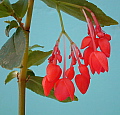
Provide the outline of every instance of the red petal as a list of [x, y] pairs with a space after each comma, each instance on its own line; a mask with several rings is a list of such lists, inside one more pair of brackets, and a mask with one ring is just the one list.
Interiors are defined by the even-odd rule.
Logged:
[[91, 42], [91, 37], [90, 36], [86, 36], [82, 41], [81, 45], [81, 49], [83, 49], [88, 46], [89, 46], [90, 40]]
[[73, 84], [72, 81], [67, 78], [63, 78], [63, 79], [58, 80], [55, 85], [54, 90], [55, 97], [60, 101], [62, 101], [66, 99], [68, 97], [70, 97], [72, 101], [73, 99], [74, 101], [74, 95], [75, 89]]
[[[98, 47], [98, 40], [100, 39], [96, 38], [94, 39], [95, 43], [97, 49]], [[93, 48], [93, 42], [91, 41], [89, 45], [89, 46]]]
[[74, 68], [75, 67], [70, 67], [70, 68], [66, 70], [65, 75], [65, 76], [71, 80], [74, 78], [74, 73], [75, 75]]
[[93, 52], [90, 57], [91, 62], [90, 66], [92, 66], [91, 69], [93, 67], [95, 71], [99, 74], [101, 71], [102, 66], [96, 57], [94, 53], [95, 52]]
[[106, 56], [106, 57], [110, 57], [110, 44], [108, 40], [104, 38], [100, 38], [98, 42], [99, 44], [99, 46], [101, 50]]
[[48, 64], [48, 65], [46, 69], [47, 77], [48, 81], [52, 82], [53, 81], [58, 78], [60, 78], [62, 71], [59, 65], [58, 65], [52, 63]]
[[89, 61], [89, 57], [90, 55], [93, 51], [94, 50], [90, 47], [89, 47], [85, 49], [83, 56], [85, 65], [88, 65]]
[[87, 91], [90, 83], [90, 79], [89, 78], [89, 82], [87, 78], [79, 74], [77, 76], [76, 74], [75, 81], [77, 86], [79, 90], [82, 94], [85, 94]]
[[90, 79], [89, 71], [87, 67], [85, 67], [87, 66], [82, 64], [78, 67], [80, 72], [80, 73], [87, 78]]
[[108, 72], [108, 61], [104, 53], [103, 53], [99, 51], [95, 51], [94, 53], [96, 57], [101, 65], [105, 70], [106, 71]]
[[49, 95], [51, 90], [54, 86], [54, 85], [57, 80], [56, 80], [52, 82], [50, 82], [48, 81], [46, 76], [45, 76], [42, 81], [42, 85], [44, 90], [44, 95], [47, 96]]

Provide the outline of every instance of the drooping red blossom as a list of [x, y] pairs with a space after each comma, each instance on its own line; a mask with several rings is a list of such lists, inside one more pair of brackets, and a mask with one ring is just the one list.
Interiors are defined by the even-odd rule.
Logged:
[[51, 93], [50, 92], [54, 86], [54, 85], [57, 81], [59, 79], [56, 79], [53, 81], [52, 82], [48, 81], [47, 76], [45, 76], [42, 81], [42, 84], [44, 91], [45, 96], [47, 96]]
[[89, 71], [86, 65], [82, 64], [81, 63], [80, 59], [82, 59], [80, 55], [79, 57], [80, 52], [79, 52], [77, 47], [74, 43], [72, 46], [72, 48], [74, 52], [74, 54], [78, 63], [79, 66], [78, 67], [79, 71], [81, 74], [76, 75], [75, 80], [75, 82], [78, 88], [82, 94], [85, 94], [89, 86], [90, 82], [90, 76]]
[[86, 77], [80, 74], [78, 74], [77, 76], [76, 74], [75, 81], [77, 86], [79, 90], [82, 94], [85, 94], [87, 91], [90, 83], [90, 79], [89, 79]]
[[[101, 71], [102, 72], [108, 71], [108, 62], [107, 57], [110, 57], [110, 45], [109, 41], [111, 40], [111, 36], [110, 35], [105, 33], [100, 26], [93, 12], [87, 9], [91, 14], [96, 25], [95, 24], [95, 28], [94, 25], [93, 25], [91, 20], [87, 15], [83, 9], [83, 13], [84, 13], [87, 23], [88, 23], [89, 36], [91, 36], [91, 43], [88, 45], [89, 47], [85, 49], [83, 57], [85, 64], [85, 65], [89, 65], [92, 73], [94, 74], [96, 71], [99, 75]], [[98, 48], [99, 46], [100, 50]], [[97, 38], [98, 37], [100, 38]]]
[[74, 67], [72, 66], [66, 70], [65, 75], [68, 79], [72, 80], [73, 79], [75, 74]]
[[89, 63], [91, 70], [94, 75], [95, 71], [99, 74], [101, 73], [99, 72], [103, 72], [103, 68], [107, 73], [108, 71], [108, 61], [104, 53], [103, 53], [99, 51], [94, 51], [96, 52], [92, 52], [89, 58]]
[[90, 79], [90, 76], [89, 71], [86, 65], [80, 64], [82, 65], [78, 66], [78, 68], [81, 74], [87, 78]]
[[66, 78], [61, 78], [63, 79], [59, 79], [56, 83], [54, 87], [54, 93], [56, 98], [60, 101], [62, 101], [69, 97], [72, 99], [70, 100], [74, 100], [74, 94], [75, 90], [74, 85], [70, 79]]
[[49, 82], [50, 81], [51, 82], [58, 78], [60, 78], [60, 77], [62, 73], [62, 71], [60, 67], [61, 66], [51, 63], [49, 64], [48, 65], [46, 69], [46, 72], [47, 76], [46, 76]]

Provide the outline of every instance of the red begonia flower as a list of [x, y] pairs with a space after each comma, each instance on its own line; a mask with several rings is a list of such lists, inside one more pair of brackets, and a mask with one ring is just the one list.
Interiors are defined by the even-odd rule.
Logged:
[[80, 73], [87, 78], [90, 79], [90, 76], [89, 71], [86, 65], [81, 64], [78, 68], [79, 68]]
[[58, 65], [52, 63], [48, 64], [48, 65], [46, 69], [46, 72], [48, 81], [52, 82], [53, 81], [58, 78], [60, 78], [62, 71], [59, 65]]
[[99, 44], [100, 50], [107, 56], [105, 57], [110, 57], [110, 44], [108, 40], [104, 38], [100, 38], [98, 42]]
[[77, 76], [76, 74], [75, 81], [77, 86], [79, 90], [82, 94], [85, 94], [87, 91], [90, 83], [90, 79], [89, 79], [86, 77], [80, 74], [78, 74]]
[[74, 74], [75, 74], [73, 65], [72, 67], [68, 68], [65, 73], [65, 76], [71, 80], [74, 78]]
[[45, 76], [42, 81], [42, 85], [44, 90], [44, 95], [47, 96], [51, 93], [50, 92], [54, 86], [54, 85], [58, 79], [55, 80], [51, 82], [48, 81], [47, 76]]
[[69, 97], [72, 99], [70, 100], [74, 100], [74, 95], [75, 89], [73, 84], [71, 80], [67, 78], [61, 78], [63, 79], [59, 79], [56, 83], [54, 87], [54, 94], [56, 98], [60, 101], [62, 101], [68, 98]]
[[99, 74], [101, 73], [99, 72], [103, 72], [103, 69], [108, 72], [108, 61], [104, 53], [99, 51], [94, 51], [96, 52], [92, 52], [89, 58], [89, 66], [90, 64], [91, 71], [94, 75], [95, 71]]

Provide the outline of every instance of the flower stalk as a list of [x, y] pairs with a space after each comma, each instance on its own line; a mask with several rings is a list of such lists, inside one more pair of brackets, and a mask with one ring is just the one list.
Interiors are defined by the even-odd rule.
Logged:
[[60, 12], [59, 5], [57, 3], [56, 7], [59, 17], [62, 30], [63, 34], [65, 31], [64, 26], [61, 13]]

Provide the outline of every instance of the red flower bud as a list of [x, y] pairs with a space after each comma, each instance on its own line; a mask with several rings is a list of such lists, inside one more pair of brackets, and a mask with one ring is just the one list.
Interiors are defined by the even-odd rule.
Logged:
[[58, 78], [60, 78], [62, 71], [59, 65], [58, 65], [52, 63], [48, 64], [48, 65], [46, 69], [46, 72], [48, 81], [52, 82], [53, 81]]
[[65, 75], [65, 76], [71, 80], [74, 78], [74, 73], [75, 75], [74, 68], [73, 66], [71, 67], [70, 68], [66, 70]]
[[76, 74], [75, 81], [77, 86], [79, 90], [82, 94], [85, 94], [87, 91], [90, 83], [90, 79], [88, 79], [84, 76], [80, 74], [78, 74], [77, 76]]

